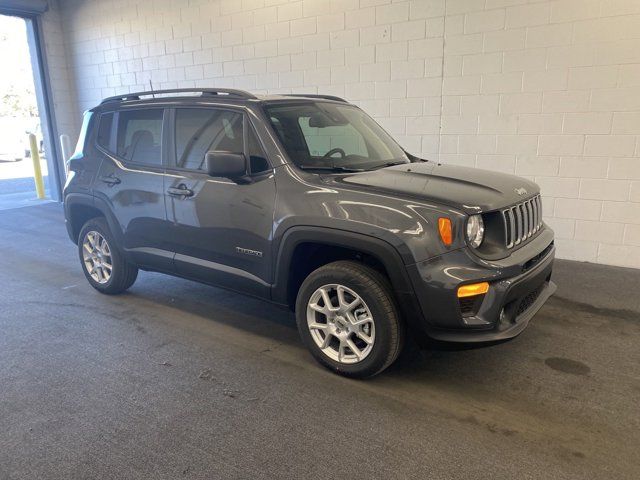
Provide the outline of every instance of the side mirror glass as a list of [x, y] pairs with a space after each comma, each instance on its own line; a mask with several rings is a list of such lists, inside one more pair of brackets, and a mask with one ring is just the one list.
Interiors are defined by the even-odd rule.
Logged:
[[210, 151], [206, 153], [205, 158], [208, 174], [213, 177], [223, 177], [231, 179], [235, 179], [246, 175], [247, 170], [246, 159], [245, 155], [242, 153], [234, 153], [222, 151]]

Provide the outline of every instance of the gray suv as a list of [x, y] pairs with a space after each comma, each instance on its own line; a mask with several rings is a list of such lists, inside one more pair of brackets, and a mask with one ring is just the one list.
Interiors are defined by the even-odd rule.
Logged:
[[81, 265], [88, 282], [101, 293], [120, 294], [134, 283], [139, 269], [167, 273], [251, 295], [294, 309], [301, 339], [319, 363], [342, 375], [361, 378], [376, 375], [394, 362], [406, 340], [493, 344], [517, 336], [556, 288], [550, 279], [555, 250], [552, 231], [544, 224], [538, 185], [515, 176], [436, 163], [407, 154], [368, 114], [340, 98], [322, 95], [259, 96], [233, 89], [183, 89], [135, 93], [109, 98], [85, 114], [77, 150], [69, 162], [69, 174], [64, 193], [66, 224], [71, 240], [77, 244]]

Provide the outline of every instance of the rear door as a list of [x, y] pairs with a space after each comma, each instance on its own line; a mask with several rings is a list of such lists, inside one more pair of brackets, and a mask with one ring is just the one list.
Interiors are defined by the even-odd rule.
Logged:
[[[172, 110], [171, 132], [167, 171], [166, 195], [167, 215], [172, 223], [171, 247], [176, 253], [174, 261], [177, 272], [184, 276], [268, 298], [271, 279], [270, 265], [271, 255], [270, 246], [275, 198], [275, 182], [272, 170], [260, 142], [242, 109], [236, 108], [191, 107]], [[217, 150], [238, 153], [243, 152], [247, 157], [247, 178], [237, 183], [227, 178], [213, 178], [206, 173], [205, 152]]]
[[166, 120], [164, 107], [146, 107], [144, 108], [128, 108], [101, 114], [96, 142], [102, 161], [96, 182], [96, 197], [105, 201], [114, 215], [122, 236], [120, 245], [137, 264], [169, 272], [173, 268], [172, 253], [167, 247], [166, 237], [169, 232], [164, 201], [164, 173], [163, 156], [165, 148], [163, 136]]

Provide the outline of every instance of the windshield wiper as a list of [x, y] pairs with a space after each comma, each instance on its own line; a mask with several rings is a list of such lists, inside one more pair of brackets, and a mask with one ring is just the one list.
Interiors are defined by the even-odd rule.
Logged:
[[383, 164], [379, 165], [376, 165], [376, 166], [369, 169], [367, 170], [375, 170], [383, 168], [389, 167], [406, 164], [408, 164], [411, 162], [401, 161], [393, 161], [391, 162], [387, 162]]
[[314, 170], [334, 172], [351, 173], [358, 172], [362, 172], [366, 170], [362, 169], [352, 168], [340, 166], [320, 166], [302, 165], [298, 165], [300, 169], [307, 170]]

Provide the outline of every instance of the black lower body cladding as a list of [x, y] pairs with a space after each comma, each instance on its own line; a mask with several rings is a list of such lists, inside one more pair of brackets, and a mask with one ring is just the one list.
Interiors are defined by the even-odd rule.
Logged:
[[[555, 250], [552, 231], [548, 230], [542, 232], [538, 237], [509, 257], [498, 261], [481, 261], [465, 248], [410, 266], [410, 273], [420, 308], [421, 322], [412, 321], [412, 326], [426, 337], [440, 341], [469, 343], [496, 342], [515, 337], [525, 329], [529, 321], [557, 288], [551, 279]], [[460, 285], [487, 281], [491, 287], [485, 294], [463, 299], [458, 299], [457, 290]]]

